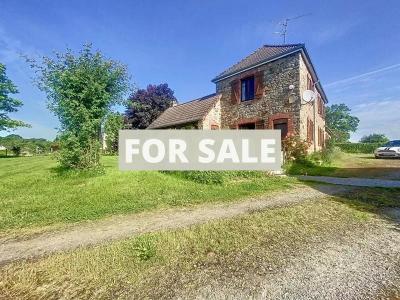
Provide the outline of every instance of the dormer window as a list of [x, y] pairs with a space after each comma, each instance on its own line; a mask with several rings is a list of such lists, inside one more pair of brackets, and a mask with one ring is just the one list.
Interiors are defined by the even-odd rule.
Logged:
[[255, 96], [255, 83], [254, 76], [249, 76], [251, 77], [247, 77], [241, 80], [241, 100], [242, 102], [245, 101], [253, 100]]

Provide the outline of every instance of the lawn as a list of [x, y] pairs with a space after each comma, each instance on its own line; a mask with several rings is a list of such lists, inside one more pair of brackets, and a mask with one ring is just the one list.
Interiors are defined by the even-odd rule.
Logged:
[[183, 206], [215, 202], [232, 201], [245, 197], [288, 188], [295, 184], [295, 180], [291, 179], [264, 176], [253, 178], [233, 178], [221, 184], [202, 184], [173, 174], [157, 172], [122, 172], [117, 169], [117, 157], [103, 157], [103, 163], [105, 167], [105, 174], [80, 174], [63, 173], [58, 170], [56, 162], [50, 157], [40, 157], [0, 158], [0, 236], [8, 234], [32, 230], [37, 230], [46, 226], [62, 226], [66, 224], [87, 220], [93, 220], [116, 214], [125, 214], [176, 206]]
[[38, 261], [14, 263], [0, 270], [0, 293], [10, 298], [27, 299], [52, 298], [75, 299], [117, 299], [145, 298], [156, 299], [177, 297], [176, 292], [184, 290], [188, 294], [215, 278], [226, 279], [229, 283], [236, 278], [242, 278], [247, 274], [257, 274], [261, 276], [273, 270], [283, 268], [287, 258], [309, 251], [310, 247], [351, 234], [356, 230], [362, 231], [369, 226], [373, 226], [374, 215], [383, 207], [400, 207], [398, 192], [387, 190], [382, 194], [380, 189], [368, 189], [352, 193], [351, 197], [331, 197], [294, 206], [259, 212], [237, 218], [219, 221], [184, 229], [149, 234], [92, 248], [80, 249], [44, 258]]
[[363, 154], [341, 153], [337, 155], [332, 163], [328, 165], [317, 166], [300, 163], [295, 163], [290, 166], [288, 170], [290, 174], [301, 175], [317, 175], [324, 176], [347, 177], [381, 178], [384, 179], [400, 180], [400, 159], [375, 159], [373, 154]]

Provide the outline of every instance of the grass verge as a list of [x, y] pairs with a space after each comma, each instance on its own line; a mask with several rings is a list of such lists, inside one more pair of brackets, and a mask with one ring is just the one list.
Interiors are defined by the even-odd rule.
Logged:
[[29, 299], [44, 298], [82, 299], [169, 298], [175, 297], [178, 291], [190, 292], [202, 286], [207, 279], [241, 277], [245, 273], [258, 273], [269, 272], [270, 268], [278, 268], [284, 265], [286, 256], [298, 254], [314, 243], [320, 243], [324, 238], [332, 239], [352, 231], [361, 226], [373, 216], [370, 212], [358, 210], [335, 198], [329, 198], [295, 206], [254, 213], [238, 218], [214, 222], [185, 229], [143, 235], [139, 237], [87, 249], [82, 249], [56, 255], [34, 262], [20, 262], [4, 267], [0, 272], [0, 294], [13, 298]]
[[288, 189], [297, 182], [293, 179], [253, 175], [250, 179], [240, 175], [243, 180], [236, 178], [228, 178], [224, 174], [224, 180], [216, 184], [203, 184], [190, 179], [159, 172], [120, 172], [117, 167], [117, 157], [102, 157], [106, 173], [61, 173], [56, 167], [56, 162], [49, 157], [32, 157], [4, 158], [0, 159], [0, 237], [28, 230], [77, 222], [85, 220], [93, 220], [116, 214], [135, 213], [155, 209], [177, 206], [184, 206], [210, 202], [234, 201], [241, 198], [278, 190]]

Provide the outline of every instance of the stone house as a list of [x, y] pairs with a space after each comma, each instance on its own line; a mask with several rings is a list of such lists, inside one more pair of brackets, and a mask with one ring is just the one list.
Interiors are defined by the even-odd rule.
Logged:
[[[205, 97], [174, 106], [168, 109], [148, 127], [152, 129], [161, 128], [168, 128], [229, 129], [281, 129], [282, 140], [291, 135], [299, 135], [301, 139], [308, 141], [310, 145], [310, 151], [318, 150], [324, 147], [325, 141], [327, 135], [325, 125], [325, 106], [328, 101], [304, 44], [289, 44], [287, 45], [264, 45], [248, 56], [221, 73], [211, 81], [216, 84], [216, 93]], [[317, 96], [315, 100], [307, 103], [302, 100], [302, 93], [306, 90], [313, 90]]]

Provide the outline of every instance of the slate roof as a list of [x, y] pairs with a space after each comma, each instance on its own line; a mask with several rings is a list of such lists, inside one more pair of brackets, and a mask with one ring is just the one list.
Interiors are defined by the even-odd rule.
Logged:
[[207, 96], [187, 102], [173, 106], [169, 108], [165, 111], [154, 121], [149, 125], [148, 129], [166, 128], [171, 126], [176, 125], [198, 121], [204, 118], [212, 108], [215, 103], [221, 98], [221, 94], [212, 94]]
[[245, 69], [253, 67], [257, 65], [266, 61], [272, 60], [283, 55], [296, 51], [304, 48], [304, 44], [288, 44], [286, 45], [265, 45], [259, 48], [251, 54], [232, 66], [227, 69], [221, 73], [212, 80], [214, 82], [220, 79], [233, 74], [241, 71]]

